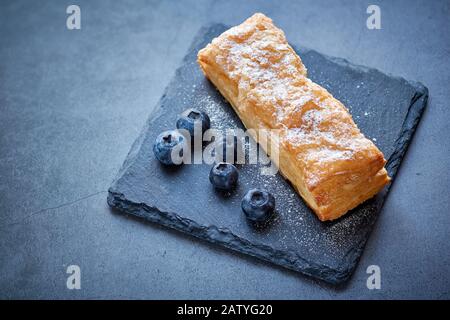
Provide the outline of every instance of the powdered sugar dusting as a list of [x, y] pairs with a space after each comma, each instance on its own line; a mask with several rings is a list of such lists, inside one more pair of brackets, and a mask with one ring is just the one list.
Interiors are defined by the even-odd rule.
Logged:
[[333, 97], [327, 90], [308, 79], [306, 69], [301, 60], [295, 52], [288, 44], [283, 32], [274, 26], [269, 18], [256, 14], [244, 23], [225, 32], [207, 47], [215, 53], [211, 55], [217, 67], [238, 85], [238, 98], [240, 102], [236, 107], [258, 118], [258, 122], [271, 129], [282, 129], [280, 142], [300, 160], [297, 165], [302, 174], [317, 182], [324, 178], [324, 168], [336, 161], [360, 161], [361, 154], [371, 154], [377, 151], [372, 142], [362, 135], [345, 106]]

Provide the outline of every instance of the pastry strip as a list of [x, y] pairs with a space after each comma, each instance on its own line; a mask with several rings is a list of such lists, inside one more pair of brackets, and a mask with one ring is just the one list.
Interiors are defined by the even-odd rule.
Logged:
[[[322, 221], [337, 219], [349, 210], [378, 193], [390, 180], [384, 167], [385, 161], [383, 154], [374, 144], [361, 133], [345, 106], [324, 89], [307, 78], [307, 71], [300, 58], [289, 45], [282, 30], [278, 29], [269, 18], [258, 12], [241, 24], [228, 30], [214, 40], [198, 53], [198, 61], [204, 73], [230, 103], [244, 124], [249, 129], [278, 129], [280, 135], [267, 137], [269, 143], [276, 143], [279, 147], [279, 156], [271, 159], [276, 161], [283, 176], [289, 180], [308, 205]], [[257, 141], [262, 137], [254, 136]], [[264, 151], [269, 152], [270, 146]]]

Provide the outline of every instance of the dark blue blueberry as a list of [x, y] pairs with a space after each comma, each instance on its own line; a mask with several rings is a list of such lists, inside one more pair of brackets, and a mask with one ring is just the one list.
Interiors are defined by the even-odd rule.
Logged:
[[[178, 165], [182, 163], [181, 159], [177, 159], [183, 157], [183, 147], [185, 142], [185, 138], [181, 133], [176, 130], [169, 130], [163, 132], [157, 137], [153, 146], [153, 151], [157, 159], [162, 163], [166, 165]], [[173, 152], [175, 157], [172, 157], [172, 152]]]
[[[204, 112], [192, 108], [186, 110], [181, 114], [177, 120], [176, 125], [177, 129], [183, 129], [189, 131], [191, 137], [195, 137], [194, 136], [195, 131], [203, 133], [210, 128], [210, 119], [208, 115]], [[197, 128], [194, 132], [194, 130], [197, 126]]]
[[231, 190], [237, 183], [239, 174], [237, 168], [233, 165], [229, 163], [224, 162], [220, 162], [213, 166], [210, 172], [209, 179], [213, 186], [219, 189], [224, 190]]
[[275, 199], [272, 194], [264, 190], [260, 189], [250, 189], [246, 194], [242, 200], [241, 206], [248, 220], [252, 222], [257, 224], [261, 224], [269, 220], [273, 215], [274, 210], [275, 206]]

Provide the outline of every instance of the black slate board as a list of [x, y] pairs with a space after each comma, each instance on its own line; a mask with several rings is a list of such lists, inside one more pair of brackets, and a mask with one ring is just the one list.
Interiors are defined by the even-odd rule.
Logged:
[[[214, 243], [273, 263], [334, 284], [342, 283], [350, 277], [362, 252], [389, 188], [384, 190], [337, 221], [324, 223], [319, 221], [287, 182], [280, 176], [262, 176], [257, 165], [245, 165], [240, 168], [240, 183], [235, 193], [226, 196], [214, 191], [208, 180], [210, 165], [187, 165], [174, 169], [165, 168], [153, 157], [152, 146], [155, 137], [163, 130], [174, 128], [177, 115], [186, 108], [193, 107], [207, 111], [211, 118], [213, 128], [225, 129], [243, 126], [228, 104], [214, 87], [205, 79], [196, 62], [197, 51], [226, 29], [224, 25], [215, 25], [200, 31], [186, 57], [139, 137], [133, 145], [121, 170], [109, 190], [108, 201], [109, 205], [120, 210]], [[308, 70], [309, 77], [326, 88], [349, 108], [355, 121], [366, 137], [373, 139], [388, 160], [387, 168], [391, 177], [395, 175], [427, 102], [428, 91], [423, 85], [386, 75], [376, 70], [353, 65], [344, 60], [325, 56], [315, 51], [302, 48], [296, 48]], [[246, 221], [240, 208], [241, 198], [248, 189], [257, 186], [266, 188], [277, 197], [277, 217], [271, 226], [263, 230], [254, 230]]]

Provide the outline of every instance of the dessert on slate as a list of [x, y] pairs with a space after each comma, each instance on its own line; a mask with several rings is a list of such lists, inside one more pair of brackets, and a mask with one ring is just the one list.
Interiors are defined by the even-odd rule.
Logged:
[[272, 143], [279, 145], [279, 159], [273, 158], [284, 177], [288, 179], [306, 202], [322, 221], [337, 219], [349, 210], [378, 193], [390, 180], [384, 167], [385, 161], [383, 154], [374, 144], [361, 133], [345, 106], [337, 100], [325, 89], [307, 78], [307, 71], [300, 58], [289, 45], [282, 30], [278, 29], [269, 18], [262, 14], [257, 13], [238, 26], [231, 28], [215, 39], [198, 53], [198, 61], [203, 72], [215, 85], [232, 106], [246, 127], [255, 131], [257, 136], [257, 129], [279, 129], [279, 135], [268, 135], [268, 146]]

